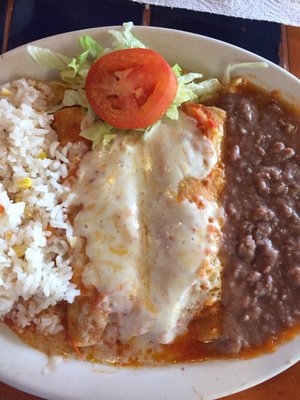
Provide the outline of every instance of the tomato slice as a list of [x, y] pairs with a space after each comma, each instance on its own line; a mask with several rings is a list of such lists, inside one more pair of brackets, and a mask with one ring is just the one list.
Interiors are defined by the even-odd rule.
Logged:
[[170, 106], [177, 92], [177, 80], [174, 73], [168, 64], [161, 55], [152, 50], [146, 49], [136, 48], [111, 52], [97, 60], [90, 69], [86, 79], [86, 96], [94, 112], [102, 119], [114, 127], [121, 129], [134, 129], [147, 127], [160, 119]]

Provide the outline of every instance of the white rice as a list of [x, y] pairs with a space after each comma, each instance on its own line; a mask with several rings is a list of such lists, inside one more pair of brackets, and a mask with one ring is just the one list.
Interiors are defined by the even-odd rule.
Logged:
[[[44, 111], [47, 104], [47, 85], [43, 86], [41, 91], [36, 84], [22, 79], [5, 85], [11, 95], [0, 96], [0, 204], [1, 208], [0, 221], [0, 319], [6, 317], [12, 319], [15, 325], [21, 328], [33, 323], [44, 333], [56, 333], [63, 328], [57, 315], [39, 313], [62, 300], [72, 302], [79, 292], [71, 282], [72, 274], [69, 242], [72, 242], [72, 228], [65, 210], [72, 198], [68, 186], [61, 183], [68, 173], [68, 155], [72, 145], [68, 144], [62, 149], [50, 125], [53, 118]], [[31, 178], [32, 186], [27, 189], [20, 189], [18, 181], [23, 178]], [[52, 232], [48, 230], [49, 226], [57, 229]]]

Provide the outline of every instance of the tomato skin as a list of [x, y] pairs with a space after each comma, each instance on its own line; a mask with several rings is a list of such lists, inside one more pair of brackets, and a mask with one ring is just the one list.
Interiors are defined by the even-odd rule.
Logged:
[[110, 53], [102, 57], [95, 62], [90, 69], [86, 79], [86, 96], [94, 112], [102, 119], [114, 127], [125, 130], [130, 129], [146, 128], [147, 127], [160, 119], [170, 106], [177, 92], [177, 79], [169, 64], [165, 61], [161, 55], [152, 50], [137, 48], [115, 51]]
[[182, 104], [182, 109], [185, 113], [193, 118], [197, 121], [199, 126], [204, 134], [208, 136], [212, 129], [215, 129], [217, 126], [215, 121], [214, 120], [210, 110], [206, 107], [200, 104], [190, 102]]

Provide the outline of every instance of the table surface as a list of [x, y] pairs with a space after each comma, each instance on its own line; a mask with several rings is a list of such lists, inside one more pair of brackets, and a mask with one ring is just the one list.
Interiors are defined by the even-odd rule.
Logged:
[[[37, 39], [68, 31], [98, 26], [119, 25], [126, 21], [132, 21], [137, 25], [148, 25], [159, 26], [188, 31], [216, 38], [231, 43], [260, 55], [285, 68], [300, 78], [300, 29], [262, 21], [256, 21], [220, 16], [181, 9], [173, 9], [155, 6], [149, 7], [126, 0], [0, 0], [0, 53]], [[300, 400], [300, 362], [286, 371], [275, 377], [251, 389], [223, 398], [223, 400]], [[0, 400], [38, 400], [37, 397], [19, 391], [0, 382]]]

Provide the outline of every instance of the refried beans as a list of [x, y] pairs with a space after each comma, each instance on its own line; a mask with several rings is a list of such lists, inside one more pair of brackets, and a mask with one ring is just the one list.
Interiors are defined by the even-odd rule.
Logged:
[[223, 231], [224, 236], [221, 256], [224, 264], [222, 298], [223, 310], [223, 336], [214, 344], [220, 351], [233, 355], [252, 347], [260, 347], [271, 337], [276, 338], [284, 331], [300, 322], [300, 137], [300, 119], [294, 111], [279, 100], [276, 93], [267, 93], [245, 84], [234, 93], [226, 92], [221, 95], [217, 105], [227, 111], [226, 134], [224, 148], [224, 157], [226, 181], [223, 203], [227, 216]]

